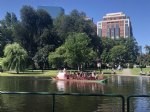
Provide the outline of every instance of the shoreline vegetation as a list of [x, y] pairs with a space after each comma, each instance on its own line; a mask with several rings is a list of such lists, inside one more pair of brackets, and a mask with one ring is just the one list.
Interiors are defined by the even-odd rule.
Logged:
[[[12, 71], [10, 72], [4, 72], [0, 73], [0, 76], [11, 76], [26, 77], [52, 77], [56, 76], [59, 71], [60, 70], [43, 70], [45, 71], [39, 70], [26, 70], [28, 71], [22, 72], [18, 74], [17, 73]], [[134, 69], [129, 69], [131, 70], [131, 74], [127, 75], [125, 75], [123, 74], [123, 70], [115, 70], [116, 74], [114, 75], [127, 76], [142, 76], [138, 74], [140, 73], [140, 68], [132, 68]], [[112, 75], [111, 72], [111, 70], [109, 69], [103, 69], [102, 71], [104, 74], [104, 76], [108, 76]], [[145, 73], [150, 71], [150, 68], [143, 68], [144, 69], [142, 69], [144, 73], [145, 71]], [[78, 70], [76, 70], [69, 70], [67, 71], [74, 72]], [[96, 72], [100, 73], [100, 72], [99, 70], [95, 70]], [[89, 70], [89, 71], [93, 71], [94, 70]]]
[[[36, 9], [33, 7], [28, 5], [24, 5], [20, 10], [20, 19], [18, 20], [16, 15], [12, 12], [6, 12], [4, 19], [0, 20], [0, 71], [11, 71], [2, 73], [0, 75], [11, 76], [56, 76], [57, 72], [45, 71], [45, 69], [50, 68], [72, 68], [77, 69], [106, 68], [115, 68], [121, 69], [121, 67], [125, 68], [129, 67], [130, 68], [136, 64], [137, 67], [145, 67], [150, 65], [149, 61], [150, 57], [150, 46], [147, 45], [144, 47], [146, 52], [142, 54], [142, 46], [139, 46], [138, 43], [133, 35], [128, 35], [128, 38], [122, 37], [112, 39], [109, 35], [103, 37], [98, 35], [95, 29], [96, 25], [92, 19], [84, 19], [88, 17], [85, 12], [79, 11], [75, 9], [68, 14], [62, 13], [57, 18], [53, 18], [45, 11], [41, 9]], [[42, 69], [46, 72], [39, 71], [37, 70], [33, 72], [27, 70], [32, 68], [38, 69]], [[114, 71], [106, 71], [104, 74], [110, 75]], [[116, 74], [122, 74], [122, 71], [117, 71]], [[127, 73], [127, 75], [132, 73], [125, 72]], [[19, 71], [25, 71], [24, 73]], [[17, 74], [13, 73], [16, 72]]]

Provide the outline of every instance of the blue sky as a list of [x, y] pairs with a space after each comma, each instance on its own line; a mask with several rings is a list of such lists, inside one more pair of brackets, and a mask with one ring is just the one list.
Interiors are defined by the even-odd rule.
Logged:
[[34, 7], [35, 8], [40, 5], [47, 6], [60, 6], [64, 8], [65, 9], [65, 13], [68, 14], [74, 9], [85, 12], [86, 13], [88, 17], [90, 17], [94, 19], [94, 23], [95, 23], [103, 18], [102, 17], [107, 13], [116, 12], [124, 12], [128, 17], [129, 15], [132, 23], [134, 37], [135, 37], [139, 45], [140, 45], [143, 47], [146, 45], [150, 45], [150, 4], [150, 0], [0, 0], [0, 19], [4, 18], [6, 12], [13, 12], [19, 17], [21, 7], [24, 5], [30, 5]]

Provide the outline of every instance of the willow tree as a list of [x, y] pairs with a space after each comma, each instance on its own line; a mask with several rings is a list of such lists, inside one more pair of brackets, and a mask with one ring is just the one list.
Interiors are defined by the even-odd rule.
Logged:
[[2, 64], [4, 69], [9, 70], [9, 71], [12, 70], [16, 71], [17, 74], [22, 71], [25, 70], [25, 63], [27, 56], [27, 51], [22, 47], [18, 44], [16, 43], [11, 44], [6, 45], [5, 49], [4, 47], [4, 56]]

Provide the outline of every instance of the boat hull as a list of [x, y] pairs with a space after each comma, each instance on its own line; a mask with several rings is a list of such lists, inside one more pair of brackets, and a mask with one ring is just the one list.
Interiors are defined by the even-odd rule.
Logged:
[[52, 77], [53, 80], [58, 81], [56, 80], [61, 81], [68, 81], [77, 82], [81, 82], [94, 83], [103, 83], [107, 82], [108, 78], [100, 80], [86, 80], [82, 79], [84, 80], [71, 79], [60, 79]]

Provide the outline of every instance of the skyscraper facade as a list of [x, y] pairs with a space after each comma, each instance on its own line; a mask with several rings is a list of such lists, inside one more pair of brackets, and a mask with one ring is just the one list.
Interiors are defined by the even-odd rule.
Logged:
[[60, 14], [64, 14], [65, 13], [63, 8], [62, 7], [52, 6], [38, 6], [38, 9], [42, 9], [48, 12], [50, 16], [54, 19], [60, 15]]
[[132, 32], [132, 28], [130, 20], [130, 18], [126, 16], [123, 12], [119, 12], [117, 13], [109, 13], [104, 16], [102, 20], [102, 21], [97, 22], [97, 35], [100, 37], [118, 38], [125, 38], [133, 36]]

